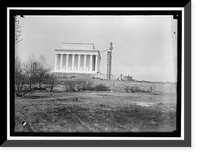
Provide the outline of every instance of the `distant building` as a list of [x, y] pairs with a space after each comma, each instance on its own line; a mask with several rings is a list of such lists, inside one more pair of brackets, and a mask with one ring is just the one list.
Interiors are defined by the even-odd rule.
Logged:
[[124, 81], [132, 81], [133, 80], [131, 76], [127, 75], [129, 76], [123, 76], [121, 73], [119, 77], [117, 77], [117, 80]]
[[127, 76], [125, 76], [125, 80], [128, 81], [132, 81], [132, 77], [129, 75]]
[[123, 81], [124, 79], [124, 77], [121, 73], [119, 77], [117, 77], [117, 80]]
[[80, 73], [95, 74], [100, 72], [100, 62], [101, 58], [99, 50], [96, 50], [94, 44], [92, 43], [63, 43], [61, 49], [55, 49], [55, 63], [54, 72], [57, 73]]

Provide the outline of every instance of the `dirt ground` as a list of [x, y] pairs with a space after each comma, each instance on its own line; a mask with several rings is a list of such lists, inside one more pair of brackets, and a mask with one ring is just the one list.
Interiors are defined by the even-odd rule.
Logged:
[[[132, 93], [100, 92], [91, 92], [87, 91], [81, 92], [43, 92], [37, 91], [29, 95], [25, 95], [24, 97], [15, 97], [15, 131], [18, 132], [171, 132], [176, 130], [176, 94], [164, 94], [142, 93]], [[23, 121], [27, 122], [23, 127], [22, 124]]]

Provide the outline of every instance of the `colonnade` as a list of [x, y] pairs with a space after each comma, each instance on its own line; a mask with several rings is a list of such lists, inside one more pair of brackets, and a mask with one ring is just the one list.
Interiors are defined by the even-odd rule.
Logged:
[[97, 54], [76, 54], [56, 53], [55, 56], [55, 71], [58, 72], [78, 72], [95, 73], [99, 71], [99, 59]]

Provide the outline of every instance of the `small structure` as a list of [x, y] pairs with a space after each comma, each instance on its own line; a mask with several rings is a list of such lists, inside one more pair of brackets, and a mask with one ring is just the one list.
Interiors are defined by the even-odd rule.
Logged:
[[124, 79], [124, 77], [121, 73], [119, 77], [117, 77], [117, 80], [123, 81]]
[[129, 76], [125, 76], [125, 80], [128, 81], [132, 81], [132, 76], [128, 75]]
[[119, 77], [117, 77], [117, 80], [124, 81], [132, 81], [133, 79], [132, 80], [132, 76], [128, 75], [129, 76], [123, 76], [121, 73]]
[[57, 73], [83, 73], [92, 74], [99, 73], [100, 71], [100, 60], [101, 58], [99, 50], [96, 50], [94, 44], [92, 43], [63, 43], [61, 49], [55, 49], [55, 65], [54, 72]]

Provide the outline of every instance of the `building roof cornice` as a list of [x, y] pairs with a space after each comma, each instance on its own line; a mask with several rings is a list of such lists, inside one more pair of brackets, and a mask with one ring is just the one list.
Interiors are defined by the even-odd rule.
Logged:
[[55, 49], [55, 51], [76, 51], [77, 53], [77, 51], [90, 52], [99, 52], [99, 50], [93, 49], [94, 50], [90, 50], [76, 49]]
[[88, 53], [92, 52], [90, 53], [95, 52], [97, 52], [100, 57], [101, 60], [101, 58], [100, 51], [98, 50], [92, 49], [94, 50], [79, 50], [75, 49], [77, 50], [67, 49], [55, 49], [56, 52], [90, 52]]

